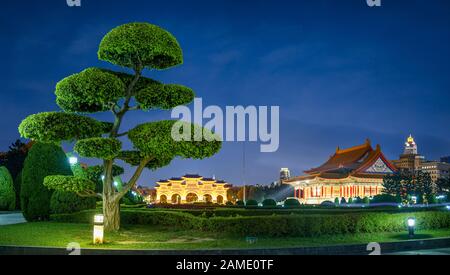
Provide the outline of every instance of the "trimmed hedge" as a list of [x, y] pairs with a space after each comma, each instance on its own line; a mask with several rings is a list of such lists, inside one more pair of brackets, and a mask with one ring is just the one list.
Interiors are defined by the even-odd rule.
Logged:
[[1, 168], [0, 166], [0, 211], [3, 210], [10, 211], [15, 210], [16, 206], [16, 194], [14, 188], [13, 179], [9, 171], [6, 167], [2, 166]]
[[88, 209], [96, 209], [96, 198], [92, 197], [81, 197], [74, 193], [70, 192], [62, 191], [58, 190], [53, 193], [51, 197], [50, 204], [51, 213], [57, 214], [66, 213], [73, 213]]
[[[300, 236], [307, 237], [325, 235], [384, 232], [401, 232], [407, 230], [406, 221], [408, 217], [415, 217], [417, 222], [416, 226], [417, 230], [446, 228], [450, 227], [450, 212], [433, 211], [409, 213], [398, 213], [394, 214], [369, 212], [351, 213], [337, 217], [331, 214], [311, 215], [287, 215], [219, 217], [194, 216], [180, 211], [170, 211], [122, 210], [121, 215], [122, 224], [156, 225], [182, 229], [191, 229], [209, 232], [221, 232], [235, 236], [270, 236], [274, 237], [289, 236]], [[54, 221], [90, 223], [95, 212], [90, 210], [70, 215], [52, 215]]]
[[24, 163], [24, 167], [22, 171], [21, 202], [21, 207], [24, 216], [27, 221], [35, 221], [48, 220], [50, 213], [50, 200], [53, 192], [43, 185], [44, 178], [51, 175], [73, 175], [65, 153], [59, 146], [53, 144], [41, 143], [35, 143], [30, 151]]

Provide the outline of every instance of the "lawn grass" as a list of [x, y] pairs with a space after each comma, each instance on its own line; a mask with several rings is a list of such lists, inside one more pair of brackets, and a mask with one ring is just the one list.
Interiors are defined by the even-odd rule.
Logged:
[[[237, 237], [227, 236], [219, 232], [213, 233], [188, 230], [175, 230], [167, 227], [143, 226], [125, 226], [118, 232], [105, 234], [106, 245], [92, 245], [92, 225], [86, 224], [76, 224], [49, 222], [41, 222], [37, 223], [28, 223], [4, 226], [0, 226], [0, 245], [65, 247], [72, 242], [78, 242], [82, 248], [91, 248], [140, 249], [215, 249], [248, 248], [274, 248], [355, 244], [363, 244], [371, 242], [388, 242], [408, 240], [407, 232], [398, 233], [387, 233], [353, 234], [307, 238], [294, 237], [272, 238], [259, 238], [255, 244], [248, 244], [244, 237]], [[417, 232], [416, 239], [422, 239], [442, 237], [450, 237], [450, 228], [440, 230], [425, 230]]]

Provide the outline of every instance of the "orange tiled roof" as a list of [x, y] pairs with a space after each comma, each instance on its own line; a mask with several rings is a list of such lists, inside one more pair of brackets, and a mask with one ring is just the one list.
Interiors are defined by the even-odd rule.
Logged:
[[388, 160], [386, 158], [382, 152], [380, 147], [378, 144], [375, 150], [371, 147], [369, 139], [364, 144], [345, 149], [337, 149], [335, 154], [329, 158], [329, 160], [319, 167], [305, 171], [306, 174], [316, 177], [318, 176], [324, 178], [344, 178], [351, 175], [354, 176], [365, 174], [364, 171], [370, 167], [380, 158], [384, 161], [389, 168], [393, 171], [397, 170], [393, 164]]
[[315, 174], [329, 171], [346, 169], [353, 170], [360, 166], [362, 162], [366, 159], [369, 154], [374, 151], [370, 144], [370, 140], [366, 140], [364, 144], [345, 149], [340, 149], [338, 147], [334, 155], [329, 158], [329, 160], [319, 167], [315, 168], [305, 171], [305, 173], [310, 174]]

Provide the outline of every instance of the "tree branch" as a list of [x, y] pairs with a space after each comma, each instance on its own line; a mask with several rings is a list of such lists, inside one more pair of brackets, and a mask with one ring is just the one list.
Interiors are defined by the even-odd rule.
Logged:
[[79, 192], [77, 194], [78, 196], [83, 197], [94, 197], [103, 198], [102, 194], [98, 193], [93, 192], [95, 191], [89, 190], [85, 190], [87, 191]]
[[117, 134], [116, 137], [120, 137], [125, 136], [128, 134], [128, 130], [127, 132]]
[[115, 199], [119, 200], [136, 185], [137, 181], [141, 175], [146, 166], [151, 160], [153, 158], [146, 158], [141, 161], [134, 174], [128, 183], [123, 188], [120, 192], [116, 193], [115, 198]]
[[141, 110], [141, 108], [138, 104], [137, 106], [129, 107], [128, 110], [132, 111], [137, 110]]

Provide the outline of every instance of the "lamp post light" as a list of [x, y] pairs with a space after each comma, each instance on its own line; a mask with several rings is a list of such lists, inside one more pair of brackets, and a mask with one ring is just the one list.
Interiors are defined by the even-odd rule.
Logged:
[[409, 237], [412, 238], [414, 237], [415, 226], [416, 222], [415, 218], [411, 217], [407, 219], [407, 223], [408, 227]]
[[77, 164], [78, 162], [78, 158], [74, 156], [70, 156], [72, 157], [69, 157], [69, 162], [71, 166], [72, 164], [72, 166]]
[[94, 216], [94, 220], [93, 239], [93, 243], [96, 244], [103, 244], [104, 240], [104, 216], [100, 214]]

